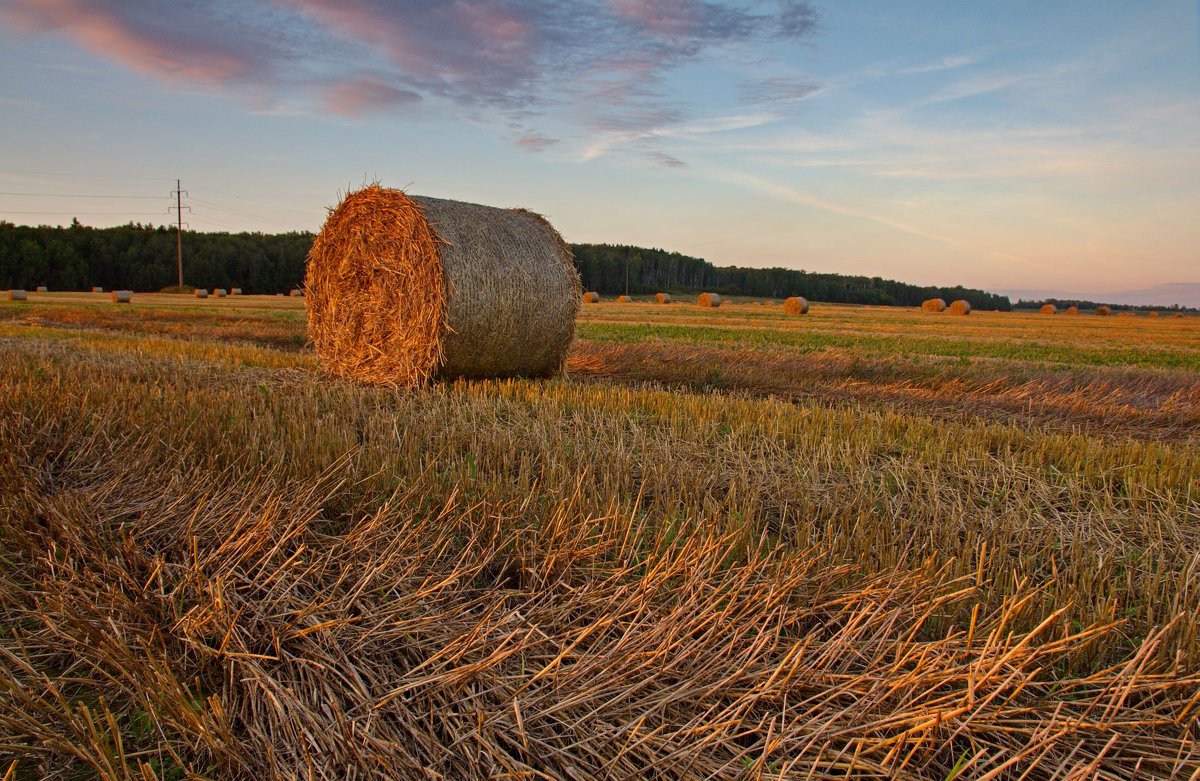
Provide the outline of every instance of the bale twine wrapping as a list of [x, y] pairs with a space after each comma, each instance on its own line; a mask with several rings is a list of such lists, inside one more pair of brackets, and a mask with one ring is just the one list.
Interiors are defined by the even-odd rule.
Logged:
[[231, 296], [238, 296], [242, 295], [242, 288], [232, 288], [229, 292]]
[[8, 291], [7, 297], [9, 301], [27, 301], [27, 294], [25, 290], [19, 289], [13, 289]]
[[1069, 306], [1066, 310], [1066, 315], [1078, 315], [1079, 311], [1077, 306]]
[[723, 300], [720, 294], [704, 292], [699, 295], [697, 302], [699, 306], [709, 308], [716, 308], [721, 306]]
[[1111, 308], [1105, 305], [1097, 306], [1095, 313], [1101, 316], [1108, 316], [1111, 312]]
[[91, 290], [92, 293], [101, 293], [105, 292], [103, 288], [103, 287], [98, 286], [94, 286]]
[[336, 375], [392, 386], [416, 386], [435, 377], [547, 376], [560, 371], [571, 343], [582, 294], [570, 250], [550, 224], [537, 214], [521, 209], [505, 209], [420, 196], [374, 185], [347, 195], [331, 213], [310, 250], [305, 285], [310, 337], [325, 368]]
[[938, 298], [925, 300], [922, 304], [922, 310], [937, 313], [943, 312], [947, 306], [945, 300]]
[[48, 291], [48, 287], [46, 286], [39, 286], [35, 289], [37, 293], [47, 293]]
[[958, 315], [969, 315], [971, 312], [971, 306], [968, 301], [959, 299], [961, 300], [955, 300], [949, 307], [951, 314]]
[[208, 289], [202, 289], [198, 288], [194, 290], [194, 296], [200, 299], [204, 299], [208, 298], [209, 294]]
[[809, 303], [806, 298], [798, 296], [793, 296], [786, 299], [783, 304], [784, 312], [788, 314], [797, 314], [801, 315], [808, 313]]
[[1040, 311], [1041, 314], [1048, 314], [1052, 315], [1057, 313], [1057, 306], [1048, 303], [1041, 306]]
[[621, 295], [615, 300], [619, 303], [632, 303], [633, 299], [627, 295]]
[[132, 291], [128, 290], [117, 290], [111, 292], [111, 299], [113, 303], [131, 303], [132, 295]]
[[598, 293], [594, 291], [590, 291], [582, 294], [582, 299], [583, 303], [597, 303], [600, 301], [600, 297]]
[[213, 293], [216, 297], [221, 298], [228, 296], [226, 289], [216, 288], [218, 289], [214, 289]]
[[655, 294], [656, 303], [661, 304], [668, 304], [672, 302], [672, 299], [670, 294], [662, 292], [659, 292]]

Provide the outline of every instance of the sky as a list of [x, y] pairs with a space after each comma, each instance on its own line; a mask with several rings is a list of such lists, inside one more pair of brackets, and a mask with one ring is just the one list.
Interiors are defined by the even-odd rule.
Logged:
[[1200, 305], [1200, 2], [886, 1], [748, 0], [175, 0], [0, 0], [0, 218], [22, 224], [169, 222], [176, 178], [183, 183], [186, 225], [194, 230], [316, 231], [342, 193], [374, 181], [411, 192], [499, 206], [521, 206], [545, 214], [568, 240], [663, 247], [724, 265], [777, 266], [891, 278], [921, 284], [961, 284], [1017, 295], [1106, 295], [1115, 302]]

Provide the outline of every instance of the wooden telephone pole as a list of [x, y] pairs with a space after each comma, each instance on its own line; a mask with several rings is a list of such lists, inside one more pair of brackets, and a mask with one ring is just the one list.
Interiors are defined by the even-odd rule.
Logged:
[[181, 198], [186, 192], [181, 189], [181, 182], [177, 178], [177, 187], [172, 193], [176, 198], [177, 202], [176, 206], [177, 216], [177, 258], [178, 284], [179, 288], [183, 288], [182, 249], [182, 209]]

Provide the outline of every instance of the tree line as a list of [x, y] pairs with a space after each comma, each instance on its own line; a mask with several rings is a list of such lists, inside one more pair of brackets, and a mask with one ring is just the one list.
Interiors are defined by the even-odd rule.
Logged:
[[[1008, 297], [962, 287], [923, 287], [877, 277], [852, 276], [781, 268], [717, 267], [703, 259], [663, 250], [611, 244], [572, 244], [576, 265], [585, 288], [604, 295], [668, 293], [683, 295], [702, 291], [776, 299], [798, 294], [815, 301], [884, 305], [917, 306], [926, 298], [966, 299], [977, 309], [1011, 309]], [[69, 226], [21, 226], [0, 220], [0, 289], [48, 287], [53, 290], [87, 290], [94, 286], [141, 291], [161, 290], [177, 284], [175, 228], [134, 223], [112, 228], [92, 228], [75, 221]], [[305, 260], [314, 237], [312, 233], [208, 233], [185, 231], [183, 235], [184, 282], [198, 288], [238, 287], [248, 294], [286, 292], [302, 283]]]

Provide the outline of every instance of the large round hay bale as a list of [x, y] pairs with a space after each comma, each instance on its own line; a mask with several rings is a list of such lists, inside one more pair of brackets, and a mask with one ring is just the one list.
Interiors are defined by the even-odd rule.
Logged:
[[217, 288], [212, 292], [216, 297], [221, 298], [226, 297], [228, 294], [226, 290], [221, 288]]
[[304, 290], [297, 288], [290, 290], [288, 295], [291, 297], [304, 297]]
[[809, 304], [806, 298], [798, 296], [793, 296], [786, 299], [783, 304], [783, 309], [786, 314], [797, 314], [802, 315], [808, 313]]
[[209, 297], [209, 293], [207, 289], [196, 288], [193, 293], [195, 298], [201, 299], [205, 299]]
[[1181, 312], [1175, 312], [1174, 315], [1175, 318], [1183, 318], [1184, 316], [1185, 315]]
[[1116, 316], [1121, 317], [1131, 317], [1135, 316], [1133, 312], [1126, 310], [1116, 312]]
[[46, 286], [39, 286], [35, 289], [37, 293], [47, 293], [48, 291], [48, 287]]
[[619, 295], [616, 300], [619, 303], [632, 303], [633, 299], [627, 295]]
[[94, 286], [91, 290], [92, 293], [101, 293], [105, 292], [103, 287], [98, 286]]
[[704, 292], [699, 295], [697, 300], [698, 306], [709, 308], [716, 308], [721, 306], [723, 300], [720, 294]]
[[1069, 306], [1066, 310], [1066, 315], [1076, 315], [1080, 312], [1077, 306]]
[[21, 289], [13, 289], [8, 291], [7, 298], [10, 301], [27, 301], [27, 294], [25, 290]]
[[330, 213], [309, 254], [305, 286], [310, 336], [324, 368], [335, 375], [391, 386], [416, 386], [436, 377], [547, 376], [560, 370], [572, 340], [582, 292], [569, 248], [545, 218], [523, 209], [506, 209], [420, 196], [374, 185], [346, 196]]
[[659, 292], [655, 294], [656, 303], [661, 304], [668, 304], [672, 302], [672, 299], [670, 294], [662, 292]]
[[1111, 308], [1105, 305], [1101, 305], [1096, 308], [1095, 313], [1097, 315], [1103, 316], [1107, 316], [1111, 314]]
[[1048, 303], [1041, 306], [1040, 311], [1041, 314], [1048, 314], [1052, 315], [1057, 313], [1057, 306]]
[[1152, 310], [1148, 312], [1148, 317], [1154, 318], [1158, 318], [1160, 316], [1158, 311], [1156, 310]]
[[946, 302], [942, 299], [936, 298], [925, 300], [922, 304], [922, 310], [937, 313], [944, 312], [947, 307]]
[[600, 296], [596, 291], [590, 291], [582, 294], [582, 299], [583, 303], [598, 303], [600, 300]]
[[113, 303], [131, 303], [132, 295], [132, 291], [128, 290], [117, 290], [111, 292], [111, 299]]
[[230, 288], [229, 294], [232, 296], [239, 296], [243, 294], [242, 288], [235, 288]]
[[971, 312], [971, 304], [967, 301], [962, 299], [953, 301], [949, 308], [951, 314], [958, 315], [969, 315]]

